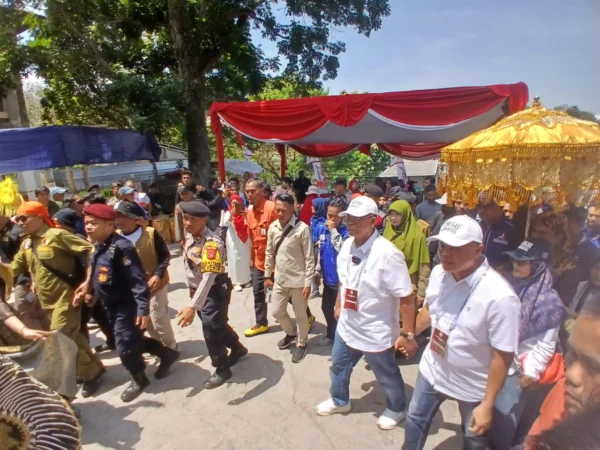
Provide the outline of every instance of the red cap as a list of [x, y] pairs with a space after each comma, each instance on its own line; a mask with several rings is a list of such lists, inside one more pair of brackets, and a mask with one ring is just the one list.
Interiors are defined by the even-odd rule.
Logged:
[[92, 204], [84, 207], [83, 214], [95, 217], [99, 219], [106, 220], [115, 220], [116, 214], [113, 208], [107, 205], [103, 204]]

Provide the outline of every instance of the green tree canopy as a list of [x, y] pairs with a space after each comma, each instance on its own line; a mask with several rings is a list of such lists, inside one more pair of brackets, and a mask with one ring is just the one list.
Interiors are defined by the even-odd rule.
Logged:
[[[105, 124], [153, 131], [163, 140], [185, 139], [189, 155], [190, 168], [204, 181], [210, 176], [210, 150], [205, 118], [210, 102], [217, 100], [236, 100], [260, 92], [270, 73], [296, 77], [305, 84], [318, 88], [320, 80], [335, 78], [339, 65], [338, 57], [345, 49], [344, 43], [332, 38], [332, 29], [352, 28], [366, 36], [380, 28], [383, 17], [389, 15], [390, 8], [387, 0], [93, 0], [0, 0], [0, 22], [3, 26], [0, 36], [0, 91], [10, 88], [16, 73], [23, 75], [34, 72], [46, 81], [47, 88], [41, 103], [49, 113], [43, 118], [61, 123]], [[276, 42], [278, 54], [268, 58], [253, 40], [253, 31], [264, 39]], [[24, 23], [30, 29], [27, 38], [14, 39], [13, 29], [22, 29]], [[22, 14], [25, 10], [42, 10], [44, 15]]]
[[574, 105], [573, 106], [567, 105], [561, 105], [554, 108], [554, 109], [563, 111], [572, 116], [581, 119], [595, 122], [599, 122], [594, 113], [589, 112], [580, 110], [578, 106]]

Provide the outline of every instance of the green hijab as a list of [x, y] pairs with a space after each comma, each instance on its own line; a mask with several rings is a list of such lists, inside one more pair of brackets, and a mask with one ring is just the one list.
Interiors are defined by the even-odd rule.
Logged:
[[430, 264], [430, 259], [429, 250], [425, 236], [418, 226], [417, 221], [413, 214], [409, 203], [403, 200], [396, 200], [390, 206], [388, 212], [393, 211], [401, 214], [403, 221], [401, 225], [397, 227], [392, 226], [391, 220], [388, 218], [386, 226], [382, 236], [390, 241], [404, 254], [410, 275], [418, 272], [420, 264]]

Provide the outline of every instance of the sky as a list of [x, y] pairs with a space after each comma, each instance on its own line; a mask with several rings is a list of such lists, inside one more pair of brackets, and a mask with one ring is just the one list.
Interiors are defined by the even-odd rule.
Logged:
[[[325, 82], [332, 95], [342, 90], [366, 92], [382, 92], [510, 83], [522, 81], [529, 85], [530, 101], [536, 95], [540, 95], [543, 106], [552, 107], [564, 104], [577, 105], [581, 109], [600, 115], [600, 0], [389, 0], [392, 15], [384, 19], [381, 29], [367, 38], [350, 29], [335, 32], [332, 38], [346, 42], [346, 52], [340, 56], [340, 68], [336, 79]], [[276, 50], [271, 42], [259, 41], [268, 57]]]

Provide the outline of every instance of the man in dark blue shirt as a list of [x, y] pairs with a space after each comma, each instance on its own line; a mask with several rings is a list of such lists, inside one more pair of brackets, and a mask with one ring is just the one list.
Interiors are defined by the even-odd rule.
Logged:
[[479, 213], [482, 223], [482, 229], [484, 233], [483, 243], [484, 247], [483, 253], [492, 267], [497, 269], [504, 261], [503, 252], [510, 251], [516, 249], [519, 244], [513, 225], [509, 219], [505, 217], [503, 207], [492, 201], [486, 204], [480, 205]]
[[149, 384], [145, 371], [144, 352], [159, 357], [161, 361], [154, 377], [161, 379], [167, 376], [169, 369], [179, 356], [179, 351], [165, 347], [162, 343], [144, 336], [144, 330], [149, 321], [149, 303], [150, 293], [141, 261], [135, 247], [130, 241], [114, 232], [115, 211], [110, 207], [102, 204], [87, 205], [84, 209], [86, 229], [90, 238], [96, 243], [96, 250], [93, 255], [91, 278], [77, 294], [84, 294], [87, 302], [93, 294], [101, 304], [114, 328], [115, 342], [121, 361], [132, 377], [131, 383], [120, 397], [125, 403], [136, 399]]

